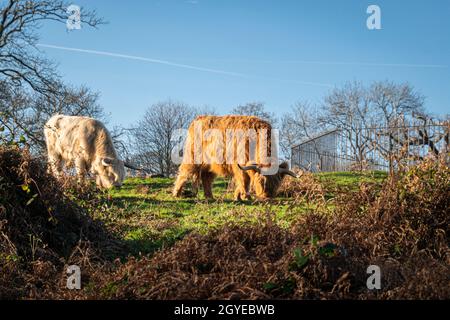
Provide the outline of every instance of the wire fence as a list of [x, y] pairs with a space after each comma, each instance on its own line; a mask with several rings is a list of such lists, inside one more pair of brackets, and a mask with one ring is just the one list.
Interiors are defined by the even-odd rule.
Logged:
[[411, 125], [337, 129], [325, 132], [305, 140], [291, 148], [291, 166], [314, 172], [324, 171], [380, 170], [384, 171], [395, 170], [401, 164], [410, 165], [427, 157], [444, 157], [449, 158], [449, 150], [450, 128], [449, 124], [411, 124]]

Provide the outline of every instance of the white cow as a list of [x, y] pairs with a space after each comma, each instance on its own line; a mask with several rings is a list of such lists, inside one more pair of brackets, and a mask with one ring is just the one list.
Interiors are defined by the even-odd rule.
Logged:
[[84, 178], [89, 171], [95, 176], [97, 185], [102, 188], [120, 187], [121, 186], [125, 176], [124, 162], [118, 158], [110, 133], [100, 121], [87, 117], [77, 116], [55, 115], [48, 120], [45, 126], [44, 131], [48, 153], [49, 167], [51, 172], [57, 176], [61, 174], [63, 166], [70, 167], [74, 166], [80, 178]]

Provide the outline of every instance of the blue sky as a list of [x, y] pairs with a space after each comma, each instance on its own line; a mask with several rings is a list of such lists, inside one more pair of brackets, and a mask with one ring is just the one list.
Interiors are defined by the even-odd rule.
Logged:
[[[150, 104], [169, 98], [193, 105], [214, 107], [220, 113], [227, 113], [236, 105], [252, 101], [265, 102], [268, 110], [278, 113], [287, 112], [296, 101], [319, 102], [335, 86], [339, 87], [348, 81], [362, 81], [365, 85], [378, 80], [407, 81], [427, 97], [426, 106], [433, 114], [450, 114], [450, 0], [419, 1], [341, 0], [330, 1], [236, 0], [151, 0], [143, 1], [74, 0], [73, 4], [95, 9], [109, 23], [96, 29], [85, 27], [68, 33], [64, 24], [50, 23], [42, 27], [40, 43], [63, 47], [97, 51], [103, 54], [41, 47], [48, 56], [59, 63], [59, 70], [65, 81], [77, 85], [84, 84], [101, 93], [101, 103], [110, 115], [110, 123], [127, 126], [138, 120]], [[371, 3], [381, 7], [382, 30], [366, 29], [367, 8]]]

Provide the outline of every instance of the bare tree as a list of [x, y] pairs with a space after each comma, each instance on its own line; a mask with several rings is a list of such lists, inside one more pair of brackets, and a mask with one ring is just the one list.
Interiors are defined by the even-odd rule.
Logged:
[[45, 143], [43, 133], [44, 124], [53, 114], [77, 115], [88, 116], [105, 121], [106, 119], [103, 109], [98, 102], [99, 94], [85, 87], [70, 87], [59, 84], [57, 91], [54, 95], [34, 95], [27, 91], [15, 86], [8, 86], [7, 83], [0, 81], [0, 123], [4, 128], [3, 135], [6, 139], [11, 141], [21, 137], [28, 142], [32, 143], [33, 150], [38, 153], [42, 151], [45, 147]]
[[[351, 149], [344, 151], [356, 165], [358, 169], [362, 170], [366, 164], [372, 160], [367, 157], [375, 149], [389, 161], [390, 166], [392, 170], [395, 150], [401, 149], [399, 138], [395, 136], [400, 131], [392, 127], [404, 126], [407, 120], [412, 118], [413, 113], [422, 112], [424, 98], [419, 94], [408, 84], [395, 84], [391, 82], [377, 82], [367, 88], [358, 82], [344, 84], [343, 88], [336, 88], [325, 97], [322, 105], [318, 111], [311, 111], [303, 105], [295, 106], [292, 111], [283, 118], [284, 127], [288, 128], [292, 131], [309, 139], [319, 127], [322, 132], [328, 129], [339, 129], [341, 135], [345, 136], [345, 147]], [[380, 131], [388, 138], [388, 146], [383, 145], [385, 140], [379, 139]], [[319, 148], [316, 148], [316, 153], [320, 155]], [[422, 130], [424, 137], [426, 132]]]
[[293, 120], [292, 114], [286, 113], [281, 117], [280, 138], [280, 145], [282, 154], [285, 159], [290, 160], [291, 158], [291, 147], [296, 143], [301, 140], [302, 136]]
[[241, 115], [257, 116], [258, 117], [269, 122], [274, 127], [276, 126], [277, 122], [277, 117], [272, 113], [265, 110], [265, 108], [264, 103], [260, 102], [252, 102], [241, 105], [240, 105], [233, 108], [231, 112], [234, 114]]
[[317, 110], [308, 103], [306, 102], [298, 102], [291, 107], [291, 111], [282, 115], [281, 122], [280, 143], [283, 154], [287, 159], [291, 159], [291, 149], [294, 144], [299, 142], [302, 140], [310, 138], [322, 129], [317, 124]]
[[132, 159], [131, 141], [131, 137], [129, 133], [130, 130], [120, 125], [115, 125], [109, 130], [115, 147], [116, 152], [117, 152], [120, 159], [124, 159], [126, 162], [131, 163]]
[[[1, 2], [0, 13], [0, 75], [17, 85], [25, 83], [35, 91], [46, 94], [54, 92], [57, 77], [54, 64], [47, 60], [39, 51], [36, 46], [37, 42], [39, 38], [36, 32], [44, 21], [56, 21], [65, 23], [69, 17], [67, 10], [69, 5], [65, 1], [51, 0], [53, 1], [41, 0], [10, 0]], [[80, 22], [95, 27], [104, 22], [96, 16], [95, 11], [87, 11], [81, 8], [80, 17]]]
[[411, 115], [415, 125], [411, 126], [396, 122], [397, 127], [393, 130], [388, 127], [379, 134], [388, 137], [390, 142], [389, 147], [395, 146], [395, 153], [382, 145], [377, 145], [378, 149], [383, 155], [388, 156], [399, 163], [404, 159], [407, 163], [411, 160], [421, 160], [423, 157], [420, 151], [423, 147], [427, 147], [429, 155], [436, 157], [448, 155], [450, 135], [450, 121], [447, 119], [435, 119], [427, 115], [415, 112]]
[[17, 142], [23, 131], [21, 128], [21, 124], [16, 123], [11, 115], [13, 111], [17, 114], [22, 114], [26, 108], [29, 98], [19, 87], [12, 87], [5, 81], [0, 81], [0, 127], [1, 137], [0, 142], [5, 143], [10, 143]]
[[215, 108], [211, 106], [207, 105], [203, 105], [203, 106], [193, 108], [195, 117], [196, 116], [205, 115], [217, 115], [217, 112]]
[[175, 130], [185, 128], [189, 125], [197, 113], [195, 109], [185, 104], [169, 100], [152, 105], [146, 112], [141, 120], [131, 131], [133, 139], [133, 151], [135, 155], [132, 161], [143, 167], [147, 168], [153, 173], [168, 176], [176, 171], [176, 167], [171, 158], [173, 149], [176, 146], [173, 137]]
[[[85, 88], [75, 89], [62, 85], [56, 72], [55, 64], [48, 60], [37, 48], [39, 37], [37, 32], [45, 21], [54, 21], [65, 23], [71, 14], [68, 10], [69, 4], [64, 1], [56, 0], [6, 0], [0, 2], [0, 126], [3, 131], [2, 137], [8, 140], [14, 139], [18, 136], [33, 143], [36, 150], [43, 146], [42, 127], [48, 117], [54, 113], [99, 115], [101, 108], [96, 104], [97, 96]], [[80, 23], [95, 27], [105, 22], [96, 16], [95, 11], [90, 11], [80, 8]]]
[[370, 137], [365, 134], [365, 129], [375, 122], [374, 111], [371, 105], [370, 94], [367, 89], [363, 87], [360, 83], [355, 82], [351, 83], [347, 83], [343, 88], [335, 89], [329, 94], [325, 98], [319, 122], [323, 125], [334, 127], [339, 129], [345, 136], [355, 162], [359, 165], [359, 169], [363, 169], [363, 165], [366, 160], [366, 154], [374, 147], [371, 143]]
[[388, 160], [390, 171], [392, 171], [394, 164], [395, 150], [402, 147], [399, 139], [394, 137], [401, 131], [405, 133], [405, 129], [400, 126], [405, 126], [406, 122], [413, 119], [413, 114], [424, 114], [424, 102], [425, 98], [420, 94], [415, 91], [413, 87], [406, 83], [401, 84], [397, 84], [387, 81], [383, 82], [377, 82], [372, 85], [370, 89], [370, 100], [373, 109], [378, 116], [377, 122], [380, 126], [384, 126], [385, 135], [388, 136], [388, 147], [381, 146], [377, 141], [371, 141], [382, 155]]
[[378, 116], [377, 122], [385, 126], [396, 126], [398, 120], [404, 121], [406, 117], [411, 117], [415, 113], [424, 113], [424, 96], [415, 91], [414, 88], [407, 83], [397, 84], [387, 81], [382, 82], [376, 82], [369, 88], [370, 102], [374, 110]]

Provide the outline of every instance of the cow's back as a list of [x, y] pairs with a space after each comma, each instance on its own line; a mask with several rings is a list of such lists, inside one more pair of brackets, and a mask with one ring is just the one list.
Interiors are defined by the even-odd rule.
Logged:
[[218, 116], [202, 115], [197, 117], [190, 125], [189, 130], [193, 130], [194, 123], [197, 121], [202, 123], [203, 129], [218, 129], [222, 130], [231, 129], [241, 129], [245, 130], [252, 129], [259, 130], [264, 129], [271, 130], [271, 126], [270, 123], [255, 116], [232, 115], [222, 116]]
[[46, 138], [49, 153], [54, 152], [66, 160], [72, 160], [77, 157], [82, 157], [87, 161], [92, 161], [95, 156], [99, 153], [103, 155], [114, 156], [116, 155], [113, 147], [111, 138], [103, 124], [99, 121], [88, 117], [76, 116], [55, 115], [48, 120], [45, 126], [44, 131]]

